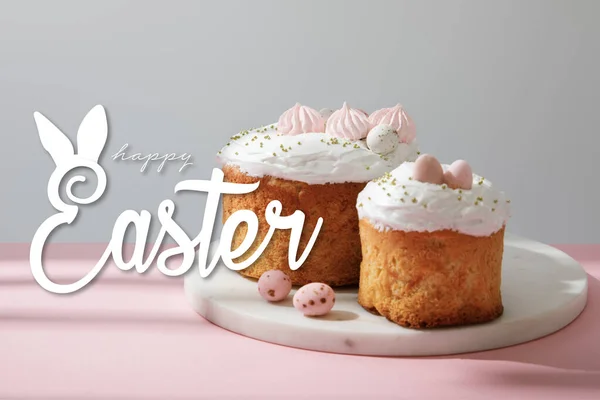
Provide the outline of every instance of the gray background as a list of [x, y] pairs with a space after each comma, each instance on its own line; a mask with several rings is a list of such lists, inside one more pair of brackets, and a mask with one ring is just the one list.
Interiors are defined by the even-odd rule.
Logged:
[[[434, 154], [445, 163], [461, 157], [471, 161], [475, 171], [494, 181], [512, 196], [514, 212], [509, 231], [549, 243], [600, 243], [599, 219], [600, 187], [597, 176], [599, 109], [599, 1], [472, 1], [389, 1], [333, 2], [286, 1], [134, 2], [129, 1], [75, 2], [2, 2], [0, 8], [0, 114], [1, 150], [0, 242], [29, 242], [40, 223], [54, 212], [47, 199], [46, 183], [55, 165], [39, 142], [32, 112], [41, 111], [74, 141], [81, 118], [97, 103], [105, 106], [109, 115], [109, 141], [101, 159], [109, 179], [109, 188], [100, 202], [83, 209], [76, 223], [58, 231], [53, 242], [107, 242], [117, 216], [126, 209], [146, 209], [155, 214], [160, 201], [171, 197], [178, 206], [177, 220], [190, 235], [199, 232], [205, 196], [198, 194], [173, 195], [174, 185], [182, 179], [208, 179], [215, 164], [215, 154], [231, 135], [242, 129], [276, 121], [280, 113], [298, 101], [316, 108], [340, 106], [344, 101], [369, 111], [401, 102], [416, 122], [422, 150]], [[179, 173], [180, 162], [171, 163], [159, 174], [155, 166], [140, 174], [141, 163], [114, 161], [109, 157], [129, 142], [131, 152], [192, 153], [194, 165]]]

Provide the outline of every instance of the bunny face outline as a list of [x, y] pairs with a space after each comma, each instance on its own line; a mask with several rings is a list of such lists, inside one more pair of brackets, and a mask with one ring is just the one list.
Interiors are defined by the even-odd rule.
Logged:
[[85, 176], [79, 175], [72, 178], [67, 182], [66, 191], [67, 196], [73, 203], [81, 205], [95, 203], [103, 194], [107, 185], [107, 177], [105, 172], [98, 162], [99, 157], [103, 150], [108, 136], [108, 127], [106, 113], [102, 105], [97, 105], [90, 110], [83, 119], [79, 127], [77, 135], [77, 153], [75, 153], [73, 146], [68, 137], [41, 113], [35, 111], [34, 116], [41, 142], [44, 148], [50, 155], [56, 166], [48, 182], [48, 198], [53, 207], [59, 211], [77, 211], [77, 206], [64, 203], [59, 194], [60, 184], [67, 173], [76, 168], [87, 168], [92, 170], [97, 178], [97, 185], [94, 193], [86, 198], [80, 198], [73, 193], [73, 186], [78, 183], [87, 181]]

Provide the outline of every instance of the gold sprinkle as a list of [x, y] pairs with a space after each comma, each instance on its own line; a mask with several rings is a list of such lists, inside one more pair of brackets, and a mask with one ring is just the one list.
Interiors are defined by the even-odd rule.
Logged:
[[406, 191], [405, 190], [404, 195], [408, 196], [410, 194]]
[[417, 203], [417, 199], [415, 198], [413, 198], [412, 201], [412, 203]]
[[386, 194], [388, 195], [386, 196], [391, 197], [391, 194], [389, 193]]
[[491, 211], [494, 212], [495, 212], [495, 208], [492, 208]]
[[510, 203], [511, 201], [510, 200], [506, 200], [506, 203]]
[[441, 189], [446, 189], [447, 187], [446, 183], [445, 185], [444, 183], [441, 187], [443, 188]]
[[462, 200], [462, 196], [458, 196], [458, 200], [461, 201]]
[[271, 153], [274, 155], [272, 156], [276, 156], [276, 153], [275, 152]]
[[363, 207], [363, 204], [361, 203], [357, 206], [362, 207]]
[[427, 208], [427, 204], [423, 204], [423, 208]]
[[402, 198], [400, 198], [400, 201], [404, 203], [406, 201]]
[[407, 178], [412, 181], [414, 179], [411, 177]]
[[300, 140], [298, 143], [297, 141], [298, 145], [302, 145], [301, 144]]
[[474, 204], [474, 205], [478, 205], [479, 203], [479, 201], [475, 201]]
[[368, 200], [371, 200], [371, 197], [368, 197]]
[[366, 166], [366, 170], [370, 170], [370, 166]]
[[235, 152], [235, 155], [239, 155], [239, 153], [237, 152]]
[[497, 204], [498, 202], [498, 201], [496, 198], [494, 201], [494, 204]]

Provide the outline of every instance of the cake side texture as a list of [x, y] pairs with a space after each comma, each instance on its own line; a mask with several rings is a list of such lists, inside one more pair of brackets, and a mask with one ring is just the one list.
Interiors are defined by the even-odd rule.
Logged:
[[369, 221], [363, 219], [359, 221], [362, 241], [362, 258], [358, 302], [367, 310], [379, 314], [404, 327], [417, 328], [428, 328], [479, 323], [493, 320], [502, 314], [503, 310], [500, 287], [504, 237], [504, 228], [489, 236], [478, 237], [447, 230], [431, 232], [407, 232], [394, 230], [382, 231], [373, 226]]
[[[358, 217], [355, 205], [357, 195], [364, 187], [365, 183], [347, 183], [315, 185], [268, 176], [259, 178], [248, 176], [235, 166], [227, 165], [223, 168], [225, 182], [252, 183], [259, 181], [259, 187], [251, 193], [240, 195], [223, 194], [223, 223], [237, 210], [251, 210], [257, 215], [259, 222], [257, 238], [247, 252], [234, 261], [241, 262], [251, 256], [261, 244], [269, 229], [265, 216], [265, 210], [270, 202], [274, 200], [280, 201], [282, 205], [282, 216], [290, 215], [299, 209], [306, 215], [297, 255], [302, 254], [318, 221], [319, 217], [323, 217], [323, 225], [312, 249], [303, 265], [293, 272], [289, 267], [288, 254], [290, 230], [275, 230], [273, 236], [261, 256], [249, 267], [239, 272], [245, 276], [258, 279], [264, 272], [275, 269], [283, 271], [289, 276], [294, 285], [302, 285], [313, 282], [321, 282], [332, 286], [358, 285], [361, 256], [358, 226]], [[232, 250], [237, 248], [245, 238], [247, 229], [246, 225], [240, 225], [233, 236]]]

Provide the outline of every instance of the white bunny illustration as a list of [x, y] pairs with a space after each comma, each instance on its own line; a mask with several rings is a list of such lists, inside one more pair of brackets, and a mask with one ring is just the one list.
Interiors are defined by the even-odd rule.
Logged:
[[[86, 115], [80, 125], [77, 136], [78, 150], [76, 154], [69, 139], [51, 122], [39, 112], [34, 112], [34, 117], [42, 144], [54, 161], [56, 167], [51, 176], [48, 183], [48, 198], [51, 203], [59, 212], [51, 216], [42, 223], [35, 234], [30, 246], [30, 265], [32, 273], [37, 282], [45, 289], [54, 293], [71, 293], [83, 287], [97, 275], [110, 255], [109, 248], [87, 276], [74, 283], [66, 285], [60, 285], [51, 281], [44, 272], [42, 256], [44, 246], [49, 236], [56, 227], [65, 224], [71, 224], [75, 219], [79, 211], [78, 204], [91, 204], [100, 198], [106, 189], [107, 180], [105, 172], [98, 162], [99, 157], [106, 143], [108, 132], [106, 114], [104, 109], [101, 105], [97, 105]], [[75, 204], [65, 204], [59, 196], [59, 185], [67, 173], [73, 169], [82, 167], [91, 169], [97, 176], [97, 184], [96, 189], [92, 195], [86, 198], [79, 198], [73, 194], [73, 184], [86, 181], [85, 176], [75, 176], [68, 181], [66, 188], [67, 197]]]
[[55, 162], [56, 168], [48, 181], [48, 194], [50, 202], [57, 210], [62, 211], [70, 207], [61, 200], [59, 194], [59, 186], [64, 176], [71, 170], [75, 168], [84, 167], [93, 170], [97, 177], [98, 181], [95, 192], [87, 198], [80, 198], [74, 195], [72, 191], [73, 185], [78, 182], [83, 182], [87, 179], [83, 176], [72, 177], [67, 184], [66, 191], [67, 197], [76, 204], [90, 204], [99, 199], [105, 190], [106, 186], [106, 173], [98, 163], [98, 159], [106, 143], [108, 132], [107, 120], [105, 110], [101, 105], [97, 105], [89, 111], [80, 124], [77, 136], [77, 153], [75, 153], [72, 143], [55, 125], [39, 112], [33, 113], [42, 145]]

